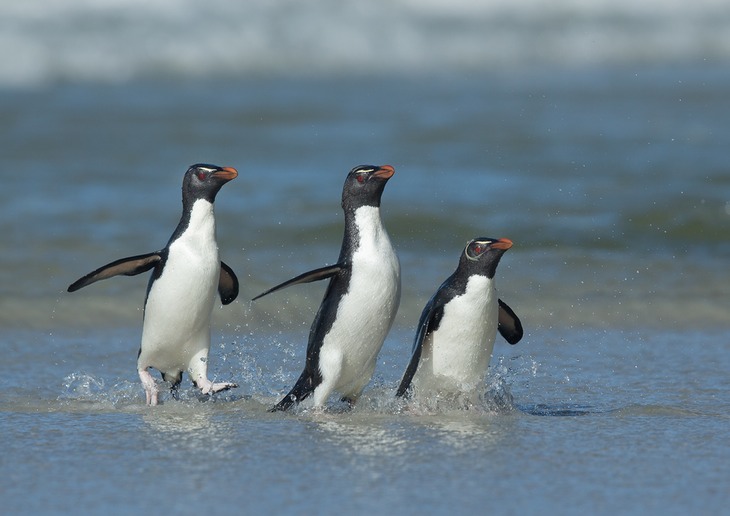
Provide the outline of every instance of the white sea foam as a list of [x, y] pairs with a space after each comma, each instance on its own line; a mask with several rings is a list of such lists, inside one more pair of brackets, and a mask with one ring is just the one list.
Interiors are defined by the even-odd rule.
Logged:
[[347, 3], [330, 0], [312, 2], [251, 0], [245, 2], [178, 0], [39, 0], [20, 2], [0, 1], [0, 85], [42, 84], [55, 81], [121, 81], [138, 78], [166, 76], [192, 78], [270, 74], [329, 74], [461, 71], [482, 71], [507, 67], [718, 60], [730, 59], [730, 11], [723, 0], [699, 0], [689, 3], [678, 0], [512, 0], [401, 0]]

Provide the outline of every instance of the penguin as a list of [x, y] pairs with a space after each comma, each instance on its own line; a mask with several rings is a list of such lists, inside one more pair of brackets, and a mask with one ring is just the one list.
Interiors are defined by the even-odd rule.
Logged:
[[394, 167], [387, 165], [380, 166], [362, 165], [351, 169], [344, 183], [341, 202], [345, 219], [344, 235], [337, 263], [307, 272], [278, 285], [255, 297], [254, 300], [289, 286], [329, 278], [329, 283], [310, 330], [304, 370], [289, 393], [269, 411], [283, 411], [312, 395], [314, 408], [321, 409], [333, 392], [340, 393], [342, 401], [354, 406], [374, 372], [377, 357], [394, 320], [399, 305], [401, 288], [399, 259], [382, 222], [380, 214], [381, 197], [387, 182], [395, 173]]
[[163, 250], [120, 259], [103, 266], [77, 280], [68, 287], [68, 292], [74, 292], [92, 283], [118, 275], [134, 276], [152, 269], [145, 300], [142, 335], [137, 364], [139, 376], [145, 391], [147, 405], [156, 405], [158, 401], [158, 387], [148, 369], [153, 368], [161, 372], [163, 380], [171, 382], [173, 395], [177, 394], [183, 371], [187, 371], [194, 385], [206, 395], [238, 386], [234, 382], [212, 383], [207, 376], [208, 356], [210, 345], [210, 322], [217, 290], [224, 305], [230, 304], [238, 295], [239, 285], [237, 277], [231, 268], [220, 260], [215, 235], [214, 200], [221, 186], [238, 176], [237, 169], [206, 164], [196, 164], [189, 167], [184, 176], [182, 188], [183, 215]]
[[522, 340], [523, 332], [521, 321], [510, 307], [497, 297], [494, 282], [496, 269], [502, 256], [513, 244], [509, 239], [477, 238], [468, 242], [461, 256], [457, 269], [438, 289], [425, 306], [420, 317], [412, 350], [412, 356], [396, 392], [397, 398], [409, 395], [413, 391], [419, 395], [467, 392], [474, 392], [484, 380], [492, 353], [497, 331], [512, 345]]

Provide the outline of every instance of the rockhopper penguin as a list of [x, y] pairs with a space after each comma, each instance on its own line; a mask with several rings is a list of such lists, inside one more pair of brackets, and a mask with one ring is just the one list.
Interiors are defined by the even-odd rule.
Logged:
[[220, 261], [216, 240], [213, 204], [217, 193], [223, 185], [238, 176], [234, 168], [202, 164], [190, 166], [184, 177], [182, 188], [183, 213], [179, 223], [165, 247], [159, 251], [116, 260], [84, 276], [68, 287], [68, 292], [74, 292], [92, 283], [118, 275], [134, 276], [152, 269], [146, 295], [141, 345], [138, 357], [138, 373], [144, 387], [147, 405], [156, 405], [158, 401], [158, 387], [148, 368], [160, 370], [163, 380], [171, 382], [174, 395], [181, 381], [183, 371], [187, 371], [194, 384], [205, 394], [221, 391], [237, 386], [231, 382], [213, 383], [207, 378], [208, 356], [210, 345], [210, 320], [217, 290], [224, 305], [232, 302], [238, 295], [238, 281], [232, 269]]
[[312, 395], [314, 407], [322, 407], [334, 390], [352, 407], [373, 375], [378, 354], [395, 318], [400, 298], [400, 267], [398, 258], [380, 218], [380, 203], [385, 184], [396, 173], [390, 165], [377, 166], [363, 165], [352, 169], [345, 180], [342, 196], [342, 206], [345, 217], [345, 229], [340, 254], [336, 264], [305, 273], [281, 284], [259, 295], [255, 299], [291, 285], [329, 278], [329, 283], [310, 330], [304, 370], [292, 389], [272, 410], [284, 410]]
[[497, 266], [502, 256], [514, 244], [508, 239], [479, 238], [469, 241], [462, 254], [457, 269], [439, 288], [424, 308], [418, 324], [410, 362], [395, 393], [399, 397], [409, 394], [420, 396], [432, 396], [447, 393], [471, 392], [480, 388], [486, 375], [497, 331], [511, 344], [515, 344], [521, 340], [523, 333], [521, 322], [509, 306], [498, 298], [494, 285], [494, 278]]

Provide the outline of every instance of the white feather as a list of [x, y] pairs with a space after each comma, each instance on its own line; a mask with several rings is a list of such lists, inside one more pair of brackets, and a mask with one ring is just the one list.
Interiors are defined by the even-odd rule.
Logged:
[[192, 208], [189, 225], [181, 236], [170, 245], [168, 257], [162, 274], [153, 284], [146, 303], [140, 356], [138, 362], [138, 369], [153, 367], [163, 372], [185, 370], [189, 372], [194, 382], [207, 374], [207, 357], [210, 345], [210, 321], [220, 273], [220, 264], [215, 236], [215, 224], [213, 206], [210, 202], [201, 199], [195, 202]]
[[470, 391], [476, 389], [484, 380], [492, 353], [498, 325], [498, 303], [493, 281], [482, 275], [473, 275], [468, 279], [465, 292], [446, 303], [438, 329], [424, 339], [419, 367], [412, 381], [417, 392], [432, 391]]
[[333, 326], [324, 338], [320, 351], [320, 370], [323, 379], [322, 384], [314, 390], [314, 406], [323, 405], [333, 390], [352, 399], [357, 399], [371, 378], [375, 368], [378, 354], [393, 323], [400, 302], [400, 267], [398, 258], [380, 218], [379, 207], [359, 207], [354, 214], [359, 237], [359, 243], [352, 258], [352, 267], [349, 292], [341, 299]]

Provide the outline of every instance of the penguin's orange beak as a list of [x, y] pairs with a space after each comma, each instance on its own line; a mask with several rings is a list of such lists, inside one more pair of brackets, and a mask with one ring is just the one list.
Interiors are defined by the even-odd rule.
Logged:
[[496, 249], [508, 250], [509, 249], [513, 246], [513, 242], [510, 240], [506, 238], [501, 238], [496, 242], [492, 243], [490, 247]]
[[384, 165], [379, 167], [379, 169], [375, 172], [374, 172], [372, 177], [386, 180], [390, 178], [394, 175], [395, 171], [393, 166], [388, 165]]
[[226, 181], [229, 181], [237, 177], [238, 173], [236, 169], [232, 167], [221, 167], [220, 169], [213, 173], [214, 177], [222, 179]]

